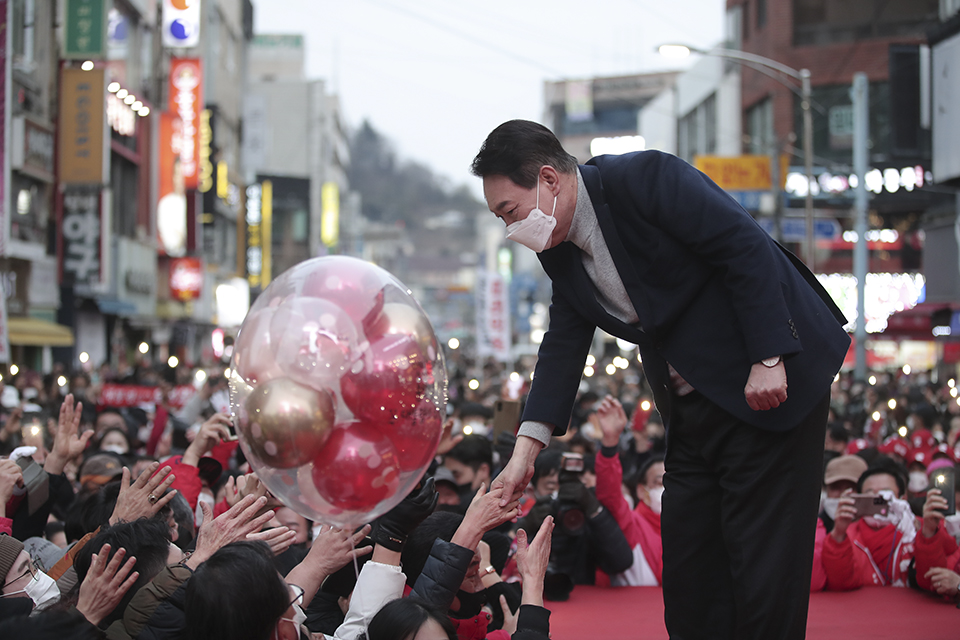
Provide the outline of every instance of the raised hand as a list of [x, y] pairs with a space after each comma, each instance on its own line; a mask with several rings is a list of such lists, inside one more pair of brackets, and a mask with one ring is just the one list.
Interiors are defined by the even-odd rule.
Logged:
[[271, 550], [274, 555], [279, 555], [291, 547], [295, 540], [297, 533], [285, 526], [281, 526], [247, 534], [246, 539], [263, 541], [269, 545]]
[[476, 549], [483, 535], [494, 528], [519, 516], [519, 498], [512, 499], [505, 506], [501, 506], [505, 494], [503, 489], [495, 486], [488, 494], [485, 484], [481, 484], [451, 542], [472, 550]]
[[229, 429], [232, 423], [228, 415], [221, 413], [217, 413], [202, 424], [194, 439], [185, 452], [182, 461], [185, 465], [198, 466], [200, 458], [210, 451], [220, 442], [232, 438]]
[[528, 604], [543, 606], [542, 594], [544, 577], [548, 566], [551, 551], [552, 533], [554, 526], [554, 520], [552, 516], [546, 516], [534, 540], [528, 546], [528, 535], [522, 528], [517, 531], [517, 550], [516, 557], [518, 570], [523, 582], [521, 604]]
[[95, 431], [87, 430], [79, 435], [79, 427], [83, 404], [78, 402], [75, 406], [73, 394], [68, 394], [61, 405], [58, 423], [52, 451], [47, 457], [44, 464], [44, 469], [50, 475], [59, 475], [69, 461], [82, 454]]
[[922, 532], [925, 538], [930, 538], [935, 535], [940, 523], [944, 518], [944, 513], [949, 505], [939, 489], [935, 488], [928, 490], [922, 513], [923, 521]]
[[196, 549], [186, 564], [193, 570], [220, 549], [230, 543], [245, 539], [248, 534], [258, 532], [274, 515], [272, 511], [264, 509], [267, 501], [265, 497], [255, 498], [249, 494], [228, 510], [216, 518], [213, 518], [212, 508], [205, 502], [199, 502], [203, 516], [203, 520], [198, 532]]
[[139, 572], [135, 571], [131, 572], [136, 563], [136, 558], [132, 556], [123, 562], [126, 552], [124, 548], [118, 549], [108, 563], [111, 546], [105, 543], [98, 553], [92, 555], [90, 567], [79, 589], [79, 597], [76, 608], [95, 627], [114, 610], [139, 577]]
[[176, 489], [164, 495], [175, 479], [170, 467], [166, 466], [154, 475], [159, 463], [155, 462], [148, 466], [131, 485], [129, 468], [123, 467], [120, 489], [114, 510], [109, 520], [111, 525], [121, 521], [132, 522], [141, 518], [151, 518], [157, 513], [176, 496]]
[[602, 444], [607, 447], [618, 446], [620, 437], [628, 422], [626, 414], [619, 400], [608, 394], [601, 402], [591, 417], [591, 421], [600, 429], [602, 436]]
[[449, 419], [444, 422], [441, 438], [437, 450], [437, 455], [444, 455], [450, 451], [458, 443], [463, 440], [464, 436], [460, 434], [453, 436], [452, 431], [454, 423], [453, 419]]

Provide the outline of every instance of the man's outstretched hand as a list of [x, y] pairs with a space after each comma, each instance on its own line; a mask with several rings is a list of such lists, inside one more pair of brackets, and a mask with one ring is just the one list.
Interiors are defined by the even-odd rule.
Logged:
[[509, 503], [519, 499], [523, 494], [534, 473], [534, 462], [543, 445], [533, 438], [522, 435], [517, 437], [517, 441], [512, 456], [507, 464], [491, 485], [491, 490], [502, 489], [501, 507], [505, 507]]

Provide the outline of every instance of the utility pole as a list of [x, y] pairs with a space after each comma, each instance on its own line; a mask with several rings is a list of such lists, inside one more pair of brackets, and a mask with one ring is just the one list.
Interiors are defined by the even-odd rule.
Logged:
[[865, 343], [867, 338], [865, 308], [865, 286], [868, 269], [867, 226], [867, 209], [868, 205], [865, 178], [868, 168], [869, 102], [869, 85], [865, 73], [855, 73], [851, 93], [853, 108], [853, 168], [858, 180], [855, 190], [855, 211], [854, 226], [857, 236], [853, 254], [854, 275], [857, 282], [857, 318], [855, 332], [855, 380], [866, 380], [866, 352]]

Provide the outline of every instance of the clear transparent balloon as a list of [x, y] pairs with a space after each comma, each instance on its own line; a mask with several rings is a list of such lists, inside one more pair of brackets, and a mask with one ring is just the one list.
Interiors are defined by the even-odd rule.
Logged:
[[370, 263], [346, 256], [329, 256], [305, 261], [279, 276], [256, 298], [241, 328], [234, 349], [229, 382], [231, 405], [243, 453], [272, 493], [292, 509], [312, 520], [340, 526], [360, 525], [390, 510], [415, 486], [435, 454], [441, 433], [446, 404], [447, 381], [442, 352], [427, 316], [406, 287], [386, 271]]

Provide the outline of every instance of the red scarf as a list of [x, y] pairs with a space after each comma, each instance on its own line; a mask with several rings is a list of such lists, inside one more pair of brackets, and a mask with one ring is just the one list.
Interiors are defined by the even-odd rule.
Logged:
[[892, 568], [891, 557], [902, 535], [897, 529], [895, 525], [890, 524], [878, 529], [874, 529], [865, 522], [861, 522], [858, 533], [860, 542], [870, 553], [875, 563], [880, 570], [884, 579], [888, 583], [892, 582], [894, 572]]

